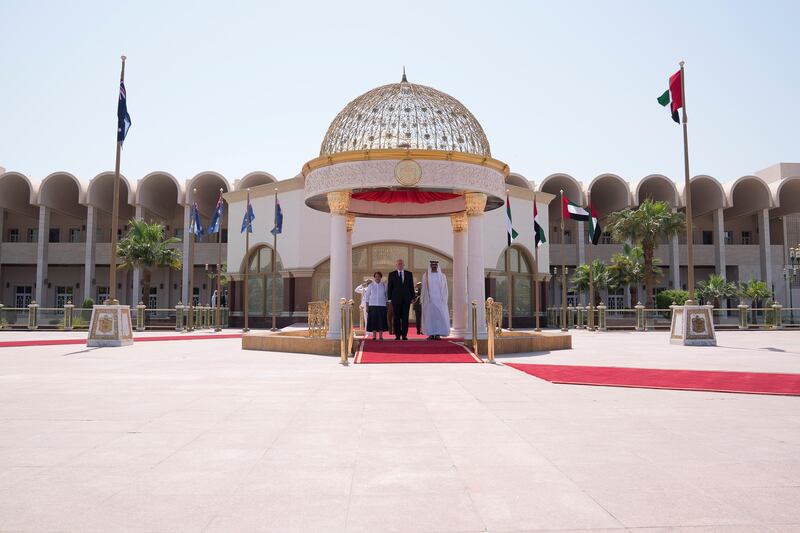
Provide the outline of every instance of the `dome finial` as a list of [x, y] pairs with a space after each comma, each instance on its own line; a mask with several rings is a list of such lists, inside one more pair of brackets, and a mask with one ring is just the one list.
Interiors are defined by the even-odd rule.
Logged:
[[403, 66], [403, 73], [401, 81], [401, 83], [408, 83], [407, 76], [406, 78], [405, 66]]

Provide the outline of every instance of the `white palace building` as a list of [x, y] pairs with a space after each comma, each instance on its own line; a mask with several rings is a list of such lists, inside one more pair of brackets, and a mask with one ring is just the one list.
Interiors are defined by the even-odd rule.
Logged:
[[[526, 177], [492, 157], [489, 142], [476, 118], [457, 99], [431, 88], [403, 80], [371, 90], [348, 104], [332, 122], [319, 152], [294, 178], [278, 180], [268, 172], [256, 171], [243, 176], [224, 176], [211, 170], [192, 176], [176, 176], [165, 170], [122, 179], [119, 202], [120, 238], [133, 217], [161, 222], [169, 235], [183, 239], [183, 271], [154, 271], [149, 296], [142, 295], [141, 272], [120, 271], [117, 294], [122, 304], [144, 303], [151, 308], [169, 308], [188, 300], [189, 253], [185, 234], [192, 202], [196, 201], [206, 227], [221, 188], [228, 203], [221, 233], [223, 256], [233, 280], [228, 289], [233, 325], [241, 324], [243, 271], [249, 267], [250, 327], [267, 327], [275, 293], [280, 325], [305, 321], [308, 302], [339, 295], [345, 285], [330, 282], [332, 242], [351, 248], [351, 267], [341, 281], [351, 289], [377, 269], [386, 274], [399, 256], [420, 279], [431, 258], [438, 259], [453, 288], [453, 275], [466, 277], [460, 256], [483, 263], [482, 273], [472, 267], [468, 281], [455, 283], [457, 291], [475, 290], [512, 306], [514, 326], [531, 326], [534, 306], [534, 283], [540, 282], [541, 310], [560, 302], [558, 277], [562, 258], [570, 272], [587, 257], [587, 232], [582, 223], [567, 221], [564, 242], [559, 231], [560, 207], [557, 197], [561, 189], [572, 202], [584, 204], [589, 193], [602, 221], [611, 212], [636, 206], [646, 198], [665, 201], [680, 211], [684, 206], [683, 178], [659, 175], [575, 177], [565, 174]], [[108, 293], [113, 171], [90, 177], [59, 171], [40, 178], [0, 168], [0, 302], [7, 307], [26, 307], [33, 299], [43, 307], [60, 307], [70, 300], [79, 305], [86, 297], [101, 302]], [[729, 280], [763, 279], [773, 290], [775, 299], [788, 306], [790, 292], [783, 274], [790, 250], [800, 239], [800, 163], [780, 163], [750, 175], [714, 177], [700, 174], [691, 178], [696, 281], [718, 272]], [[213, 290], [211, 279], [218, 255], [217, 234], [200, 238], [194, 249], [194, 302], [208, 304]], [[665, 270], [657, 288], [685, 287], [687, 278], [685, 235], [660, 245], [656, 254]], [[393, 193], [406, 190], [441, 191], [443, 197], [429, 203], [366, 202], [359, 194], [383, 190]], [[549, 240], [538, 252], [538, 274], [534, 274], [533, 209], [534, 196]], [[277, 237], [276, 274], [272, 272], [274, 197], [276, 191], [284, 214], [283, 233]], [[511, 201], [514, 225], [521, 235], [511, 247], [506, 247], [505, 190]], [[248, 188], [255, 217], [247, 251], [241, 227]], [[604, 235], [591, 256], [607, 260], [621, 247]], [[417, 183], [405, 184], [395, 169], [399, 161], [414, 160]], [[630, 307], [628, 290], [602, 296], [611, 308]], [[469, 236], [469, 252], [454, 250], [468, 226], [481, 234]], [[459, 173], [455, 183], [446, 182], [452, 169]], [[585, 295], [569, 295], [570, 300], [585, 301]], [[794, 302], [800, 296], [795, 283]]]

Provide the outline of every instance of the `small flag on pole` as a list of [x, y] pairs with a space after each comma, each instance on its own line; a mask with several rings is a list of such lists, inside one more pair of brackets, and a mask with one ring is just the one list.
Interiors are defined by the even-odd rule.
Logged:
[[219, 232], [221, 229], [221, 220], [224, 214], [224, 201], [220, 195], [208, 228], [208, 233], [211, 234]]
[[508, 194], [507, 193], [506, 202], [506, 214], [507, 236], [507, 245], [511, 246], [512, 242], [518, 237], [518, 232], [513, 228], [510, 201]]
[[282, 233], [283, 219], [283, 215], [281, 207], [280, 202], [276, 199], [275, 225], [270, 232], [273, 236], [275, 236]]
[[130, 116], [127, 110], [126, 95], [126, 90], [123, 82], [121, 80], [120, 84], [120, 88], [118, 104], [118, 134], [117, 139], [119, 143], [122, 143], [125, 139], [132, 123]]
[[562, 196], [562, 203], [563, 215], [565, 219], [569, 218], [570, 219], [580, 221], [585, 221], [589, 220], [589, 212], [583, 207], [569, 201], [566, 196]]
[[252, 206], [249, 201], [248, 202], [243, 220], [240, 233], [244, 233], [246, 230], [249, 234], [253, 232], [252, 226], [252, 222], [255, 218]]
[[591, 216], [589, 219], [589, 232], [590, 240], [593, 245], [598, 245], [602, 231], [597, 214], [592, 205], [590, 205], [589, 209], [591, 212]]
[[669, 89], [662, 94], [657, 100], [659, 104], [665, 107], [669, 104], [673, 120], [677, 123], [680, 123], [678, 111], [683, 105], [682, 77], [680, 69], [669, 78]]
[[191, 210], [190, 219], [190, 233], [195, 235], [196, 237], [200, 237], [204, 232], [204, 230], [201, 223], [199, 211], [196, 202], [193, 202]]
[[546, 239], [545, 232], [539, 222], [538, 208], [536, 203], [534, 200], [534, 224], [535, 240], [535, 244], [536, 248], [540, 247], [543, 243], [547, 242]]

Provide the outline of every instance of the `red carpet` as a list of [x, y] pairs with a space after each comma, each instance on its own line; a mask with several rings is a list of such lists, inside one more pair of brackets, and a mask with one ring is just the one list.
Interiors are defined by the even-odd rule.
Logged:
[[[32, 340], [8, 341], [0, 341], [0, 348], [40, 346], [61, 345], [77, 345], [86, 344], [86, 339], [34, 339]], [[162, 341], [195, 340], [221, 339], [240, 338], [241, 333], [236, 334], [218, 334], [196, 335], [171, 335], [134, 337], [135, 342]]]
[[720, 371], [654, 369], [633, 368], [504, 363], [508, 366], [553, 383], [566, 384], [644, 388], [720, 392], [780, 395], [800, 395], [800, 374], [764, 373]]
[[446, 340], [431, 341], [425, 340], [416, 340], [402, 341], [388, 340], [380, 341], [364, 340], [354, 361], [358, 364], [404, 363], [477, 363], [482, 361], [463, 346]]

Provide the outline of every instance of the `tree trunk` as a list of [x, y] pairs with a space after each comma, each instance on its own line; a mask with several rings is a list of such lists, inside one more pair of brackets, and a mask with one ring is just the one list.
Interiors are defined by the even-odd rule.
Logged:
[[652, 270], [654, 249], [652, 244], [647, 244], [643, 243], [644, 266], [645, 270], [644, 277], [646, 294], [645, 295], [647, 308], [653, 308], [652, 289]]
[[146, 305], [149, 305], [149, 299], [151, 280], [151, 271], [148, 269], [143, 269], [143, 293], [140, 301]]

